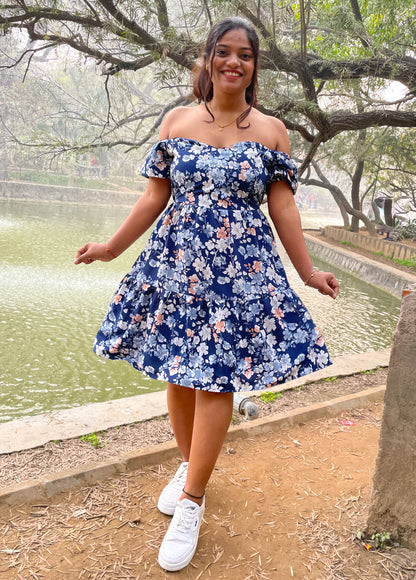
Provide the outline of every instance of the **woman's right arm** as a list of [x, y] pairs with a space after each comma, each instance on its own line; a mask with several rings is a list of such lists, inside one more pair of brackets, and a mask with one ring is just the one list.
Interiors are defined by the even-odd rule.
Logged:
[[167, 205], [171, 194], [170, 181], [169, 179], [156, 178], [150, 177], [146, 190], [136, 203], [129, 215], [121, 226], [106, 244], [101, 243], [89, 242], [82, 246], [78, 251], [76, 255], [75, 264], [85, 263], [89, 264], [96, 260], [105, 261], [110, 261], [122, 253], [142, 235], [154, 222]]

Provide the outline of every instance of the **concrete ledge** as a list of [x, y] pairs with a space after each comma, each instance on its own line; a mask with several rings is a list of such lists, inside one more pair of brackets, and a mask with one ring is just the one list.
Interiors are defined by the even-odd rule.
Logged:
[[117, 459], [96, 463], [89, 463], [67, 470], [46, 475], [40, 477], [39, 481], [43, 489], [43, 496], [50, 497], [57, 493], [64, 492], [79, 486], [92, 484], [97, 481], [117, 476], [119, 474], [126, 471], [126, 466], [122, 459], [119, 461]]
[[231, 428], [226, 437], [226, 441], [236, 439], [243, 437], [248, 437], [284, 427], [297, 425], [322, 418], [335, 416], [346, 410], [356, 407], [364, 406], [372, 402], [382, 400], [384, 396], [386, 386], [380, 386], [347, 396], [337, 398], [327, 402], [308, 406], [274, 418], [267, 418], [254, 420]]
[[[179, 450], [174, 442], [168, 442], [137, 452], [133, 452], [106, 462], [91, 463], [61, 472], [43, 476], [36, 480], [31, 480], [0, 489], [0, 507], [41, 501], [54, 495], [84, 485], [90, 485], [100, 480], [116, 476], [121, 473], [128, 471], [133, 471], [150, 464], [157, 464], [179, 456]], [[275, 430], [287, 426], [291, 426], [326, 417], [333, 417], [351, 408], [364, 406], [374, 401], [380, 400], [384, 397], [385, 387], [381, 386], [363, 391], [355, 394], [337, 398], [327, 402], [313, 405], [293, 411], [277, 417], [271, 416], [249, 422], [230, 428], [226, 438], [228, 442]]]
[[310, 253], [330, 264], [335, 266], [348, 273], [364, 281], [390, 293], [401, 300], [403, 288], [407, 285], [416, 283], [416, 275], [409, 274], [392, 267], [380, 263], [340, 248], [335, 248], [329, 244], [305, 233], [304, 235], [307, 246]]

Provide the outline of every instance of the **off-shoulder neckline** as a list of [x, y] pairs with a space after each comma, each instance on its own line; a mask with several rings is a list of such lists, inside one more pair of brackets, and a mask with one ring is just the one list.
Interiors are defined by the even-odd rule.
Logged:
[[172, 137], [174, 138], [161, 139], [158, 143], [162, 142], [175, 141], [181, 140], [190, 142], [204, 146], [209, 147], [215, 150], [220, 151], [232, 149], [239, 145], [255, 145], [267, 150], [268, 151], [281, 154], [290, 159], [290, 155], [282, 151], [278, 150], [272, 149], [261, 143], [253, 140], [245, 140], [234, 143], [228, 146], [221, 147], [217, 147], [208, 143], [194, 139], [185, 137]]

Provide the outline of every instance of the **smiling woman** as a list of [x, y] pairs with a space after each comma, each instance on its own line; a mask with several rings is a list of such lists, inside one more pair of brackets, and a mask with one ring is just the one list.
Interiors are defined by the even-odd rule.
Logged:
[[[126, 220], [106, 244], [88, 242], [77, 251], [76, 263], [90, 264], [96, 260], [108, 261], [127, 249], [162, 214], [142, 254], [118, 287], [95, 341], [95, 352], [105, 358], [125, 360], [149, 376], [166, 381], [169, 413], [173, 430], [184, 460], [173, 480], [166, 485], [158, 501], [159, 511], [174, 516], [159, 551], [159, 565], [169, 571], [178, 571], [189, 564], [196, 549], [205, 506], [205, 490], [230, 423], [234, 392], [266, 388], [310, 373], [331, 364], [324, 341], [298, 295], [290, 288], [269, 223], [260, 206], [267, 195], [269, 214], [288, 255], [304, 283], [335, 299], [340, 287], [333, 273], [314, 270], [307, 250], [294, 197], [297, 185], [297, 167], [289, 155], [290, 150], [287, 130], [281, 121], [263, 114], [254, 107], [257, 94], [258, 38], [252, 26], [239, 18], [228, 18], [215, 25], [209, 34], [195, 82], [197, 106], [174, 109], [164, 118], [159, 141], [149, 153], [142, 171], [150, 183]], [[171, 195], [174, 201], [166, 208]]]

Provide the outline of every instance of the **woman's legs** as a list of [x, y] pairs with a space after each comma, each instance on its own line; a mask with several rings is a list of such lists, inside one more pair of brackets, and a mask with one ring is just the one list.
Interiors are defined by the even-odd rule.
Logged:
[[183, 457], [183, 461], [188, 462], [189, 460], [192, 438], [194, 420], [195, 406], [195, 397], [196, 393], [194, 389], [180, 386], [172, 383], [168, 383], [167, 390], [167, 402], [170, 420], [173, 432], [179, 448]]
[[[179, 492], [186, 476], [185, 488], [188, 493], [182, 493], [179, 499], [184, 501], [176, 501], [172, 520], [160, 547], [158, 560], [161, 567], [169, 571], [178, 571], [189, 564], [197, 547], [200, 526], [202, 522], [205, 506], [204, 495], [206, 486], [216, 462], [231, 420], [233, 404], [233, 393], [218, 393], [195, 390], [168, 383], [168, 404], [172, 428], [185, 461], [189, 461], [186, 474], [184, 470], [181, 477], [177, 477], [175, 493]], [[162, 493], [161, 498], [172, 484], [173, 480]]]
[[[185, 488], [187, 492], [198, 497], [204, 495], [206, 486], [213, 470], [231, 421], [233, 406], [233, 393], [217, 393], [198, 390], [195, 394], [196, 396], [194, 420], [187, 478]], [[196, 503], [201, 504], [202, 500], [193, 499]], [[187, 494], [182, 494], [181, 499], [185, 498]]]
[[[168, 406], [172, 428], [179, 447], [182, 453], [184, 461], [189, 461], [187, 478], [185, 490], [194, 496], [203, 496], [208, 481], [213, 469], [222, 446], [231, 420], [233, 405], [233, 393], [220, 393], [196, 390], [168, 383]], [[194, 501], [201, 505], [202, 499]], [[182, 494], [181, 499], [188, 496]]]

